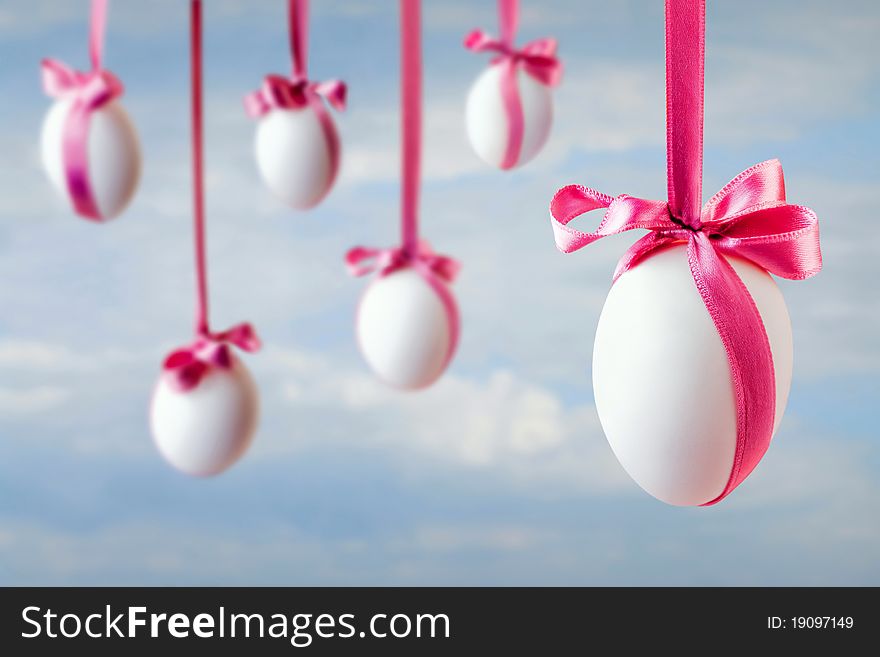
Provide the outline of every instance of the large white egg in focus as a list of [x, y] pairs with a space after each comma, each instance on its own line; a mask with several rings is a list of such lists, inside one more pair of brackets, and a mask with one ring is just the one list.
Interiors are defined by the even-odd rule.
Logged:
[[154, 393], [151, 410], [151, 426], [154, 440], [159, 451], [170, 464], [184, 473], [195, 476], [210, 476], [224, 471], [238, 460], [251, 444], [257, 425], [259, 413], [259, 399], [253, 379], [241, 361], [232, 355], [233, 365], [230, 369], [212, 368], [194, 389], [181, 392], [169, 385], [164, 376], [160, 378]]
[[[437, 292], [423, 276], [411, 268], [405, 268], [375, 279], [366, 290], [359, 304], [356, 329], [360, 348], [364, 358], [379, 378], [390, 385], [405, 389], [418, 389], [432, 384], [444, 371], [454, 348], [453, 324], [458, 318], [450, 317], [446, 305]], [[441, 280], [437, 284], [446, 286]]]
[[[320, 202], [329, 191], [335, 179], [337, 166], [331, 155], [331, 147], [318, 116], [310, 106], [293, 109], [274, 108], [259, 119], [256, 133], [255, 150], [258, 169], [265, 183], [276, 196], [287, 204], [297, 209], [308, 209]], [[338, 139], [335, 126], [329, 116], [336, 143]]]
[[[88, 177], [94, 199], [103, 218], [108, 219], [118, 216], [130, 202], [138, 185], [141, 169], [140, 147], [135, 129], [127, 113], [119, 102], [113, 101], [90, 113], [88, 134]], [[74, 101], [70, 99], [59, 99], [50, 108], [44, 120], [41, 136], [41, 148], [43, 165], [53, 186], [69, 199], [69, 194], [63, 152], [63, 141], [67, 117]]]
[[[688, 265], [686, 247], [682, 244], [657, 253], [620, 277], [610, 289], [597, 326], [593, 358], [593, 382], [596, 408], [607, 439], [624, 469], [646, 492], [672, 505], [699, 505], [714, 500], [725, 489], [732, 467], [736, 444], [736, 421], [734, 393], [726, 352], [712, 320], [695, 285]], [[789, 316], [781, 291], [768, 273], [748, 261], [731, 257], [729, 261], [752, 295], [763, 320], [773, 356], [776, 382], [775, 433], [787, 402], [792, 376], [792, 334]]]
[[[502, 93], [500, 79], [503, 67], [499, 65], [492, 65], [477, 78], [470, 90], [466, 104], [466, 128], [471, 145], [480, 158], [497, 168], [502, 165], [509, 141], [509, 123]], [[518, 87], [523, 111], [524, 129], [522, 145], [516, 167], [532, 159], [541, 149], [549, 136], [553, 117], [553, 101], [551, 89], [519, 68], [517, 72]]]

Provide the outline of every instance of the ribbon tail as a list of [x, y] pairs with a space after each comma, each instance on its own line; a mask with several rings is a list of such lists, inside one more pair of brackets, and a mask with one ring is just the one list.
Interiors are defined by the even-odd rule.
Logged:
[[[776, 394], [774, 365], [768, 337], [759, 311], [745, 285], [728, 262], [716, 251], [709, 238], [702, 233], [696, 233], [688, 245], [688, 260], [695, 283], [723, 344], [730, 368], [736, 412], [736, 445], [733, 464], [728, 481], [719, 496], [703, 505], [708, 506], [718, 503], [737, 487], [753, 470], [768, 448], [772, 435], [775, 416]], [[731, 304], [730, 299], [740, 299], [740, 303]]]
[[67, 188], [76, 213], [89, 220], [100, 223], [103, 219], [94, 196], [90, 182], [88, 157], [91, 114], [90, 110], [83, 99], [77, 98], [70, 107], [65, 123], [62, 145], [62, 150]]
[[500, 78], [500, 89], [505, 108], [508, 125], [508, 137], [507, 146], [500, 167], [504, 170], [512, 169], [517, 165], [520, 159], [525, 129], [524, 113], [519, 89], [518, 76], [518, 68], [512, 58], [506, 58], [498, 65], [502, 67]]

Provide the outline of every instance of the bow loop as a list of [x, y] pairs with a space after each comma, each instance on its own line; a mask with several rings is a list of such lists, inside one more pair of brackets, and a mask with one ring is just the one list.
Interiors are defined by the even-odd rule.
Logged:
[[771, 203], [779, 203], [784, 204], [786, 199], [783, 172], [781, 164], [776, 158], [757, 164], [745, 170], [728, 183], [706, 203], [701, 212], [701, 219], [704, 224], [717, 223], [727, 218], [734, 217], [751, 208]]
[[52, 59], [44, 59], [41, 63], [41, 72], [43, 88], [46, 94], [53, 98], [77, 98], [90, 110], [97, 109], [123, 94], [124, 90], [123, 84], [114, 74], [107, 70], [101, 69], [85, 72], [79, 71], [58, 60]]
[[245, 322], [234, 326], [227, 330], [219, 333], [215, 333], [208, 336], [212, 341], [220, 343], [229, 343], [248, 353], [255, 353], [261, 348], [262, 343], [253, 326], [249, 323]]
[[243, 351], [253, 353], [261, 349], [261, 342], [253, 326], [248, 323], [242, 323], [222, 332], [216, 333], [206, 333], [197, 337], [194, 342], [171, 353], [164, 361], [163, 370], [169, 384], [181, 393], [195, 389], [213, 368], [227, 370], [233, 367], [234, 362], [230, 345], [237, 347]]
[[549, 38], [542, 38], [531, 42], [514, 53], [515, 60], [522, 63], [525, 71], [537, 80], [547, 86], [553, 87], [558, 86], [561, 80], [563, 69], [561, 61], [556, 57], [557, 43], [555, 39]]
[[464, 47], [474, 52], [493, 52], [497, 56], [492, 60], [492, 64], [507, 63], [512, 66], [522, 64], [524, 70], [535, 79], [548, 86], [557, 86], [561, 80], [562, 72], [562, 62], [556, 57], [557, 44], [556, 40], [551, 38], [544, 38], [535, 40], [518, 49], [513, 44], [494, 37], [482, 30], [476, 29], [471, 32], [465, 37]]
[[463, 43], [465, 48], [474, 52], [495, 52], [501, 54], [510, 54], [510, 48], [499, 39], [497, 39], [481, 29], [475, 29], [466, 35]]
[[346, 265], [350, 274], [357, 277], [376, 272], [381, 278], [406, 267], [411, 266], [425, 275], [437, 277], [448, 283], [453, 283], [461, 268], [460, 263], [451, 257], [434, 253], [427, 241], [421, 241], [413, 254], [400, 246], [383, 249], [364, 247], [354, 247], [345, 256]]
[[333, 79], [325, 81], [312, 83], [308, 87], [317, 94], [322, 97], [336, 110], [340, 112], [345, 110], [347, 99], [347, 86], [345, 82], [337, 79]]

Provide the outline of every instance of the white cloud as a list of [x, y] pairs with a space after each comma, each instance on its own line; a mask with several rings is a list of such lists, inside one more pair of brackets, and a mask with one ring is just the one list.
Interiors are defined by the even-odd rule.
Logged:
[[62, 404], [72, 396], [70, 390], [64, 388], [49, 386], [43, 386], [34, 388], [20, 389], [0, 388], [0, 418], [11, 416], [15, 417], [35, 413], [41, 413], [54, 408]]
[[562, 490], [603, 492], [621, 490], [628, 482], [603, 439], [593, 408], [587, 404], [567, 408], [549, 389], [524, 381], [508, 370], [496, 370], [486, 377], [466, 378], [449, 373], [431, 389], [417, 394], [400, 393], [383, 386], [364, 367], [353, 369], [345, 364], [333, 363], [288, 349], [272, 348], [264, 354], [277, 377], [281, 400], [287, 403], [291, 418], [302, 419], [304, 410], [326, 420], [294, 442], [282, 433], [259, 441], [254, 447], [254, 458], [276, 458], [281, 453], [292, 455], [313, 444], [344, 446], [348, 449], [379, 450], [405, 473], [437, 469], [482, 471], [516, 485], [543, 486], [550, 495]]

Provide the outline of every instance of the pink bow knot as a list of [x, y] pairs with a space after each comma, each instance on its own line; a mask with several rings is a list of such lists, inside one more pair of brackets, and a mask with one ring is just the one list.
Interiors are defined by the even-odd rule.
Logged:
[[259, 89], [245, 96], [244, 103], [247, 114], [253, 118], [261, 117], [273, 109], [299, 109], [323, 97], [336, 111], [342, 111], [346, 108], [347, 88], [344, 82], [337, 79], [319, 82], [313, 82], [303, 78], [288, 78], [278, 75], [269, 75], [264, 78], [263, 86]]
[[42, 82], [45, 93], [49, 96], [55, 98], [65, 98], [72, 97], [81, 101], [85, 109], [92, 110], [97, 109], [123, 94], [124, 90], [123, 84], [114, 74], [107, 70], [99, 69], [88, 72], [77, 71], [59, 60], [51, 59], [44, 59], [41, 63]]
[[557, 43], [555, 39], [549, 38], [537, 39], [518, 49], [502, 39], [497, 39], [482, 30], [477, 29], [468, 34], [464, 41], [464, 46], [474, 52], [493, 52], [497, 54], [492, 60], [493, 64], [508, 62], [511, 66], [522, 65], [524, 70], [538, 81], [548, 86], [557, 86], [561, 80], [562, 72], [562, 64], [556, 55]]
[[242, 323], [226, 331], [201, 335], [191, 344], [173, 352], [166, 358], [163, 367], [168, 383], [179, 392], [187, 392], [197, 387], [205, 376], [214, 368], [231, 369], [233, 362], [230, 344], [248, 353], [254, 353], [260, 349], [261, 342], [252, 325], [248, 323]]
[[[560, 189], [551, 202], [552, 223], [557, 246], [562, 252], [570, 253], [606, 236], [638, 228], [651, 231], [630, 247], [619, 262], [614, 275], [614, 280], [656, 251], [674, 244], [694, 240], [723, 254], [742, 257], [780, 277], [795, 280], [806, 279], [818, 273], [822, 266], [817, 215], [808, 207], [786, 204], [783, 173], [780, 162], [774, 159], [760, 163], [744, 171], [707, 202], [698, 217], [689, 220], [672, 217], [667, 202], [646, 200], [624, 195], [614, 198], [583, 186], [571, 185]], [[567, 223], [584, 213], [606, 207], [605, 215], [595, 232], [587, 233], [569, 227]]]
[[345, 261], [350, 274], [359, 277], [375, 272], [382, 277], [409, 266], [413, 267], [424, 275], [436, 277], [448, 283], [453, 283], [461, 268], [460, 263], [449, 256], [435, 254], [426, 241], [421, 241], [414, 254], [399, 246], [383, 249], [363, 247], [355, 247], [346, 254]]

